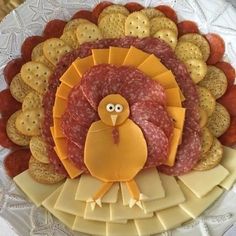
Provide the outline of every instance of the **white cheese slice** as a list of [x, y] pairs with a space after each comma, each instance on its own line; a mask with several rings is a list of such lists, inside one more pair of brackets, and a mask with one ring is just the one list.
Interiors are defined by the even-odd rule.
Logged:
[[223, 189], [222, 189], [217, 186], [212, 189], [208, 194], [201, 198], [196, 197], [196, 195], [192, 193], [192, 191], [185, 185], [179, 181], [180, 182], [178, 182], [186, 198], [186, 201], [178, 205], [188, 214], [193, 218], [195, 218], [197, 217], [204, 211], [223, 193]]
[[59, 182], [61, 183], [51, 185], [43, 184], [37, 182], [29, 175], [28, 170], [27, 170], [22, 173], [16, 176], [14, 179], [15, 182], [19, 187], [29, 198], [37, 207], [41, 205], [44, 200], [51, 194], [61, 185], [63, 184], [63, 182]]
[[236, 150], [231, 148], [225, 147], [224, 146], [223, 158], [221, 164], [223, 166], [230, 172], [230, 175], [224, 180], [219, 185], [227, 190], [229, 190], [232, 186], [236, 179]]
[[192, 171], [189, 173], [185, 175], [179, 176], [178, 177], [196, 196], [200, 198], [204, 196], [208, 193], [216, 186], [224, 180], [229, 174], [228, 170], [223, 167], [222, 165], [219, 165], [214, 168], [206, 171]]
[[185, 222], [191, 220], [192, 218], [183, 210], [178, 206], [163, 210], [156, 213], [158, 218], [163, 226], [165, 230], [169, 230], [175, 228], [179, 226]]
[[[78, 187], [76, 193], [75, 198], [76, 200], [85, 201], [86, 203], [87, 200], [92, 198], [101, 187], [103, 183], [103, 182], [95, 178], [90, 175], [86, 175], [85, 174], [81, 175]], [[118, 183], [114, 183], [110, 190], [105, 194], [101, 200], [104, 203], [115, 203], [117, 200], [118, 193], [119, 189], [119, 185]]]
[[138, 234], [137, 230], [135, 226], [134, 221], [129, 221], [125, 224], [113, 223], [107, 223], [106, 234], [106, 236], [137, 236]]
[[55, 204], [55, 209], [58, 210], [62, 211], [66, 213], [72, 214], [74, 215], [83, 217], [85, 215], [84, 214], [86, 203], [81, 201], [75, 200], [75, 196], [77, 188], [79, 183], [79, 179], [67, 179], [57, 200]]
[[145, 212], [151, 212], [158, 211], [171, 207], [175, 206], [185, 201], [185, 199], [184, 195], [176, 181], [176, 180], [174, 177], [159, 173], [162, 184], [165, 190], [165, 198], [163, 198], [151, 201], [145, 202], [143, 202], [143, 207]]
[[[135, 180], [140, 190], [140, 194], [141, 193], [148, 197], [146, 198], [148, 199], [144, 201], [149, 201], [162, 198], [165, 197], [165, 192], [161, 182], [160, 177], [156, 168], [149, 168], [151, 169], [142, 170], [135, 178]], [[125, 206], [128, 205], [132, 197], [126, 185], [126, 183], [121, 183], [121, 189], [122, 193], [123, 203]]]

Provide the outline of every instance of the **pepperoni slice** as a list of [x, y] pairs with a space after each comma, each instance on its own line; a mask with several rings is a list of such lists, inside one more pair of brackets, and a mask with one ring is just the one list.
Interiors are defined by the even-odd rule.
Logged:
[[224, 54], [225, 50], [225, 44], [223, 39], [218, 35], [213, 33], [208, 33], [210, 34], [206, 34], [205, 36], [210, 46], [210, 55], [207, 61], [207, 64], [211, 65], [215, 64], [221, 60]]
[[95, 7], [92, 12], [93, 17], [96, 19], [98, 19], [99, 16], [102, 11], [107, 7], [111, 5], [113, 5], [113, 3], [108, 1], [104, 1], [102, 2], [95, 6]]
[[232, 85], [222, 97], [217, 100], [220, 104], [221, 104], [227, 109], [231, 116], [236, 116], [236, 85]]
[[231, 120], [231, 121], [230, 125], [228, 129], [219, 139], [222, 144], [226, 146], [232, 147], [232, 146], [236, 145], [236, 117], [232, 117]]
[[15, 151], [7, 156], [4, 161], [4, 166], [9, 177], [13, 178], [14, 177], [18, 175], [28, 169], [28, 165], [31, 154], [30, 149], [21, 149], [16, 151]]
[[88, 20], [96, 24], [97, 22], [97, 18], [95, 18], [91, 11], [85, 10], [81, 10], [77, 12], [73, 15], [72, 19], [76, 19], [80, 18]]
[[185, 34], [190, 33], [199, 33], [199, 30], [197, 24], [195, 22], [186, 20], [186, 21], [179, 22], [177, 25], [178, 29], [178, 33], [179, 37]]
[[176, 13], [173, 8], [169, 7], [171, 6], [164, 5], [160, 5], [155, 8], [159, 10], [163, 13], [164, 13], [166, 17], [167, 17], [173, 21], [177, 24], [178, 22], [178, 18]]
[[124, 5], [127, 9], [128, 9], [130, 13], [137, 11], [139, 11], [145, 8], [140, 4], [135, 2], [131, 2]]
[[219, 62], [216, 64], [214, 65], [218, 68], [222, 70], [225, 74], [227, 78], [228, 82], [228, 87], [232, 86], [234, 84], [235, 80], [235, 75], [236, 77], [235, 70], [232, 65], [226, 62], [222, 61], [220, 62]]
[[31, 59], [32, 50], [40, 43], [44, 41], [45, 39], [43, 37], [39, 36], [31, 36], [26, 39], [22, 45], [21, 50], [22, 58], [26, 61], [30, 61]]
[[55, 20], [49, 21], [46, 26], [43, 32], [43, 34], [45, 37], [46, 38], [60, 38], [60, 37], [63, 33], [64, 28], [67, 22], [62, 20], [56, 19]]

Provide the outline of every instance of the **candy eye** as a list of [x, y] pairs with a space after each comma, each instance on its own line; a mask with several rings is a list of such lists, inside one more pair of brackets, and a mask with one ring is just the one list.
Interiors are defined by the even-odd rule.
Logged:
[[106, 109], [108, 112], [113, 112], [115, 109], [115, 105], [113, 104], [107, 104]]
[[123, 106], [121, 104], [117, 104], [115, 107], [115, 111], [118, 112], [118, 113], [123, 111]]

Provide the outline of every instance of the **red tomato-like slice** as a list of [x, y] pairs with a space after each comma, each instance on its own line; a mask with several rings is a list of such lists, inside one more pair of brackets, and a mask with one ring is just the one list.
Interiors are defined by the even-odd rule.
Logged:
[[72, 19], [77, 19], [79, 18], [88, 20], [96, 24], [97, 22], [97, 18], [94, 17], [91, 11], [85, 10], [81, 10], [77, 12], [73, 15]]
[[225, 50], [225, 44], [223, 39], [218, 35], [213, 33], [208, 33], [210, 34], [206, 34], [205, 36], [210, 46], [210, 55], [207, 61], [207, 64], [211, 65], [215, 64], [221, 60], [224, 54]]
[[29, 162], [31, 155], [30, 149], [19, 149], [21, 150], [17, 150], [11, 153], [5, 158], [4, 162], [4, 166], [9, 177], [13, 178], [14, 177], [18, 175], [28, 169], [29, 163]]
[[178, 29], [178, 33], [179, 37], [185, 34], [190, 33], [199, 33], [199, 30], [197, 24], [195, 22], [186, 20], [186, 21], [179, 22], [177, 25]]
[[11, 82], [14, 77], [19, 73], [20, 73], [21, 68], [24, 63], [25, 65], [25, 61], [21, 58], [18, 58], [14, 59], [9, 62], [8, 63], [5, 67], [3, 71], [4, 77], [7, 84], [10, 85]]
[[127, 9], [128, 9], [130, 13], [137, 11], [139, 11], [145, 8], [140, 4], [135, 2], [131, 2], [124, 5]]
[[165, 16], [172, 20], [173, 21], [177, 24], [178, 22], [178, 18], [176, 13], [174, 9], [169, 6], [165, 5], [160, 5], [155, 8], [161, 11], [161, 12], [165, 14]]
[[48, 39], [49, 38], [60, 38], [63, 33], [64, 28], [67, 22], [62, 20], [56, 19], [55, 20], [49, 21], [46, 26], [43, 33], [43, 36]]
[[222, 70], [225, 74], [227, 78], [228, 84], [228, 88], [234, 84], [235, 80], [235, 75], [236, 77], [235, 70], [232, 65], [226, 62], [222, 61], [220, 63], [219, 61], [216, 65], [215, 63], [215, 66]]
[[228, 129], [219, 139], [222, 144], [226, 146], [231, 147], [235, 145], [236, 145], [236, 117], [231, 117], [231, 121], [230, 125]]
[[102, 2], [95, 6], [95, 7], [92, 12], [93, 17], [96, 19], [98, 19], [99, 16], [102, 11], [107, 7], [111, 5], [113, 5], [113, 3], [108, 1], [104, 1]]

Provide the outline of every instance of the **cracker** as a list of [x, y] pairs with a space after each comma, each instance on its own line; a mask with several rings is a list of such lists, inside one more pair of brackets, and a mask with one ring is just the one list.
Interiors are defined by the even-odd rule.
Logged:
[[91, 23], [84, 23], [82, 24], [81, 24], [77, 27], [76, 32], [77, 39], [79, 44], [82, 44], [87, 42], [91, 42], [97, 40], [102, 39], [102, 35], [100, 29], [95, 24]]
[[31, 138], [30, 143], [30, 150], [34, 158], [40, 162], [47, 164], [50, 163], [48, 156], [47, 148], [48, 146], [44, 141], [42, 137], [38, 136], [35, 136]]
[[218, 165], [221, 161], [223, 156], [223, 150], [222, 146], [216, 137], [215, 139], [214, 137], [213, 143], [209, 151], [202, 155], [202, 158], [194, 168], [194, 170], [202, 171], [211, 169]]
[[62, 40], [72, 48], [74, 49], [78, 48], [78, 42], [75, 30], [72, 30], [64, 32], [60, 38]]
[[11, 115], [7, 122], [6, 129], [7, 134], [10, 140], [14, 143], [20, 146], [25, 146], [29, 145], [30, 141], [30, 137], [22, 134], [17, 130], [16, 125], [16, 120], [18, 116], [22, 113], [22, 111], [18, 111]]
[[177, 36], [178, 34], [178, 30], [176, 25], [173, 21], [166, 17], [156, 17], [152, 19], [151, 18], [150, 25], [150, 31], [151, 35], [153, 35], [158, 31], [162, 29], [167, 29], [171, 30], [176, 33]]
[[214, 136], [212, 134], [207, 127], [204, 127], [201, 131], [201, 153], [203, 154], [207, 153], [210, 149], [213, 143]]
[[23, 112], [28, 110], [32, 110], [42, 108], [43, 104], [42, 105], [43, 97], [44, 96], [42, 96], [36, 92], [30, 92], [25, 98], [22, 105], [22, 110]]
[[197, 83], [204, 79], [205, 76], [207, 72], [207, 65], [203, 60], [195, 59], [190, 59], [184, 62], [191, 77], [195, 84], [196, 83]]
[[190, 42], [198, 46], [201, 51], [203, 56], [203, 60], [206, 62], [210, 54], [210, 47], [208, 42], [202, 35], [195, 33], [189, 33], [184, 35], [179, 38], [179, 41], [185, 41]]
[[215, 105], [216, 103], [214, 98], [210, 92], [210, 91], [203, 87], [197, 86], [197, 90], [199, 97], [199, 104], [200, 108], [204, 110], [207, 114], [209, 118], [211, 116], [215, 109]]
[[128, 36], [133, 36], [141, 38], [150, 36], [150, 24], [149, 20], [147, 16], [140, 12], [134, 12], [127, 17], [125, 24], [125, 35]]
[[84, 19], [79, 18], [81, 19], [74, 19], [69, 21], [66, 25], [64, 29], [64, 33], [68, 31], [76, 31], [77, 27], [81, 24], [86, 23], [92, 23], [88, 20]]
[[44, 42], [43, 51], [44, 54], [47, 59], [55, 66], [56, 66], [59, 61], [61, 57], [72, 50], [70, 46], [66, 44], [63, 40], [56, 38], [52, 38], [50, 39], [49, 39]]
[[218, 103], [216, 103], [215, 110], [211, 116], [210, 116], [208, 121], [207, 126], [212, 133], [215, 137], [219, 137], [229, 128], [230, 122], [230, 116], [228, 112], [225, 107]]
[[29, 62], [25, 64], [24, 64], [21, 69], [21, 77], [24, 82], [32, 88], [39, 93], [44, 94], [47, 90], [48, 86], [48, 82], [50, 77], [52, 73], [52, 71], [47, 67], [43, 64], [39, 62]]
[[221, 97], [226, 91], [227, 87], [227, 79], [223, 71], [220, 69], [214, 66], [208, 66], [207, 73], [205, 77], [202, 81], [200, 81], [199, 85], [206, 88], [210, 90], [213, 96], [217, 99]]
[[150, 20], [156, 17], [165, 17], [164, 12], [163, 14], [160, 10], [153, 8], [149, 7], [151, 8], [145, 8], [140, 11], [142, 13], [147, 16], [149, 20]]
[[153, 37], [158, 38], [164, 41], [174, 50], [177, 44], [177, 36], [175, 32], [171, 30], [167, 29], [164, 29], [157, 31], [154, 35]]
[[195, 59], [202, 60], [202, 54], [200, 50], [195, 44], [188, 42], [178, 42], [176, 47], [175, 49], [175, 53], [178, 58], [179, 59], [184, 62], [185, 61], [192, 59]]
[[11, 82], [10, 87], [10, 91], [13, 97], [18, 101], [22, 103], [27, 94], [31, 92], [33, 89], [24, 82], [21, 78], [21, 77], [20, 73], [16, 75]]
[[38, 182], [44, 184], [55, 184], [61, 181], [65, 178], [65, 176], [57, 173], [54, 169], [53, 165], [51, 164], [45, 164], [40, 162], [33, 157], [31, 157], [29, 163], [29, 173], [32, 178]]
[[200, 122], [200, 127], [202, 128], [206, 126], [208, 120], [208, 116], [206, 111], [200, 108], [199, 111], [200, 116], [200, 120], [199, 124]]
[[127, 17], [122, 14], [118, 13], [112, 13], [114, 14], [109, 14], [103, 17], [99, 23], [98, 26], [101, 31], [104, 38], [120, 38], [125, 36], [125, 25], [126, 19]]
[[29, 136], [37, 136], [41, 134], [41, 127], [43, 120], [43, 109], [36, 109], [34, 110], [29, 110], [25, 111], [18, 115], [18, 116], [15, 123], [16, 125], [17, 130], [23, 134]]

